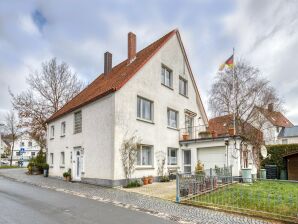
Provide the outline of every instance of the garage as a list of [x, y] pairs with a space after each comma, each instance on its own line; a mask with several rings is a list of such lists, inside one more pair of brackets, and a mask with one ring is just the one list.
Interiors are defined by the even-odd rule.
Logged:
[[206, 147], [197, 149], [197, 159], [203, 163], [204, 164], [204, 168], [207, 169], [214, 168], [215, 166], [215, 165], [219, 167], [224, 167], [225, 164], [226, 166], [226, 157], [225, 153], [226, 151], [225, 146], [219, 146], [217, 147], [210, 147], [206, 148]]
[[298, 182], [298, 151], [297, 151], [290, 153], [282, 157], [284, 158], [287, 165], [288, 180], [297, 180]]

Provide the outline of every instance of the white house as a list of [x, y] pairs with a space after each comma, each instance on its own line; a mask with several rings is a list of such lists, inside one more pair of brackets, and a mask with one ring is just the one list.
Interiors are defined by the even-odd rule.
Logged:
[[[124, 139], [135, 135], [142, 140], [136, 168], [132, 178], [139, 178], [150, 175], [157, 176], [160, 155], [164, 155], [166, 160], [165, 169], [178, 169], [182, 172], [194, 171], [200, 155], [197, 150], [197, 146], [183, 141], [182, 136], [186, 141], [198, 140], [197, 133], [206, 131], [208, 121], [194, 77], [190, 67], [184, 47], [178, 30], [174, 30], [140, 51], [136, 53], [136, 36], [132, 33], [128, 33], [128, 58], [112, 68], [112, 56], [109, 52], [105, 52], [104, 72], [80, 93], [47, 120], [48, 130], [47, 140], [48, 154], [48, 162], [50, 166], [49, 176], [60, 176], [70, 168], [74, 180], [102, 185], [111, 186], [122, 184], [124, 179], [124, 174], [121, 160], [120, 149]], [[211, 140], [215, 143], [210, 143], [217, 151], [217, 146], [223, 147], [219, 155], [210, 154], [209, 160], [213, 160], [217, 156], [224, 157], [226, 148], [224, 138], [219, 141]], [[224, 160], [220, 160], [219, 166], [227, 165]], [[205, 139], [201, 146], [205, 148]]]
[[282, 129], [284, 128], [288, 128], [293, 127], [293, 125], [281, 112], [277, 111], [274, 110], [274, 106], [271, 102], [271, 104], [269, 104], [267, 110], [266, 108], [262, 108], [255, 106], [252, 112], [252, 117], [250, 121], [252, 125], [263, 132], [264, 140], [266, 145], [279, 144], [278, 136]]
[[282, 128], [277, 138], [278, 138], [278, 144], [298, 144], [298, 126], [295, 126], [291, 127], [286, 127]]
[[35, 140], [30, 137], [27, 133], [24, 133], [17, 137], [17, 138], [14, 144], [13, 157], [13, 163], [14, 165], [18, 165], [21, 162], [20, 166], [21, 165], [25, 167], [27, 166], [30, 158], [37, 156], [38, 152], [40, 151], [40, 147]]
[[116, 66], [112, 67], [112, 56], [108, 51], [105, 55], [105, 71], [79, 94], [50, 118], [48, 122], [48, 158], [50, 166], [50, 176], [62, 176], [62, 173], [71, 168], [74, 180], [89, 182], [108, 186], [120, 184], [124, 177], [120, 154], [120, 148], [124, 138], [129, 137], [134, 133], [143, 141], [138, 157], [137, 167], [133, 177], [141, 177], [150, 175], [157, 176], [157, 160], [156, 155], [161, 152], [174, 158], [169, 162], [169, 166], [179, 166], [182, 162], [182, 153], [179, 142], [179, 128], [187, 126], [201, 126], [204, 131], [208, 121], [187, 57], [178, 30], [174, 30], [140, 51], [136, 54], [136, 36], [130, 32], [128, 36], [128, 58]]

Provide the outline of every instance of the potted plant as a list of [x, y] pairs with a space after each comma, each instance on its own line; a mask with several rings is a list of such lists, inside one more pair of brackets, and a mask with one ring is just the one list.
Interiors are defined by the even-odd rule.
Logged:
[[214, 138], [218, 137], [218, 136], [217, 132], [213, 130], [214, 131], [211, 131], [212, 138]]
[[170, 180], [168, 176], [161, 176], [160, 178], [160, 182], [169, 182]]
[[234, 136], [234, 128], [229, 128], [228, 130], [228, 134], [231, 136]]
[[151, 184], [153, 183], [153, 176], [148, 176], [148, 183]]
[[65, 181], [71, 181], [71, 169], [67, 170], [69, 171], [63, 173], [63, 178], [64, 176]]
[[189, 133], [186, 132], [182, 134], [182, 139], [184, 140], [188, 140], [189, 138]]
[[199, 132], [199, 137], [204, 138], [210, 138], [211, 137], [211, 133], [208, 131], [202, 131], [204, 132]]
[[43, 171], [43, 173], [44, 177], [48, 177], [49, 169], [49, 164], [45, 163], [42, 165]]
[[142, 180], [144, 185], [147, 185], [148, 183], [149, 178], [147, 177], [143, 177]]

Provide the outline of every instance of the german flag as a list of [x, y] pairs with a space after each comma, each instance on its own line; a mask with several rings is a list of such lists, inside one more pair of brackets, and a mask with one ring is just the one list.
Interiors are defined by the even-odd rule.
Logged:
[[233, 68], [234, 64], [234, 54], [230, 56], [225, 62], [225, 63], [220, 66], [219, 70], [222, 71], [225, 67], [226, 66], [230, 67], [228, 68]]

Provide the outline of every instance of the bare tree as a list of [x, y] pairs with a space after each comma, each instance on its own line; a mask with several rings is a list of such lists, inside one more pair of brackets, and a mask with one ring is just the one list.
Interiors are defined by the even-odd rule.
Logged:
[[135, 169], [136, 162], [137, 158], [137, 153], [140, 147], [141, 141], [134, 133], [131, 137], [127, 138], [124, 139], [120, 149], [121, 159], [125, 176], [127, 185]]
[[28, 76], [27, 82], [29, 86], [28, 90], [21, 93], [22, 94], [15, 95], [10, 91], [13, 107], [17, 110], [20, 120], [20, 124], [27, 130], [34, 140], [36, 140], [43, 150], [46, 146], [45, 136], [46, 134], [46, 120], [54, 113], [81, 91], [83, 84], [82, 82], [78, 80], [77, 75], [71, 71], [70, 66], [63, 61], [60, 65], [57, 61], [55, 57], [49, 61], [42, 63], [40, 71], [36, 71]]
[[12, 110], [8, 112], [5, 117], [5, 125], [6, 131], [10, 138], [11, 142], [10, 160], [10, 166], [12, 166], [12, 161], [15, 144], [16, 138], [17, 140], [18, 135], [20, 132], [20, 126], [19, 126], [17, 118], [14, 111]]
[[262, 108], [266, 107], [269, 103], [273, 103], [277, 107], [281, 107], [282, 103], [276, 93], [275, 89], [271, 86], [269, 81], [261, 77], [260, 71], [256, 68], [250, 65], [246, 61], [240, 60], [235, 66], [235, 95], [233, 95], [233, 69], [228, 69], [218, 75], [217, 75], [216, 79], [211, 88], [209, 99], [209, 106], [214, 116], [219, 116], [233, 113], [235, 108], [235, 113], [237, 121], [245, 122], [250, 119], [250, 115], [252, 111], [255, 106]]
[[[235, 70], [234, 93], [233, 90], [233, 69], [228, 69], [218, 74], [211, 88], [209, 99], [209, 106], [214, 116], [218, 116], [235, 113], [236, 127], [236, 133], [241, 135], [254, 145], [254, 151], [253, 153], [255, 161], [258, 165], [259, 151], [260, 147], [263, 143], [262, 132], [265, 120], [260, 118], [260, 116], [255, 116], [254, 109], [255, 107], [263, 108], [267, 108], [268, 104], [273, 103], [275, 107], [281, 109], [282, 107], [282, 103], [275, 90], [267, 79], [261, 77], [260, 71], [243, 60], [240, 60], [235, 66]], [[253, 126], [248, 124], [254, 124]]]

